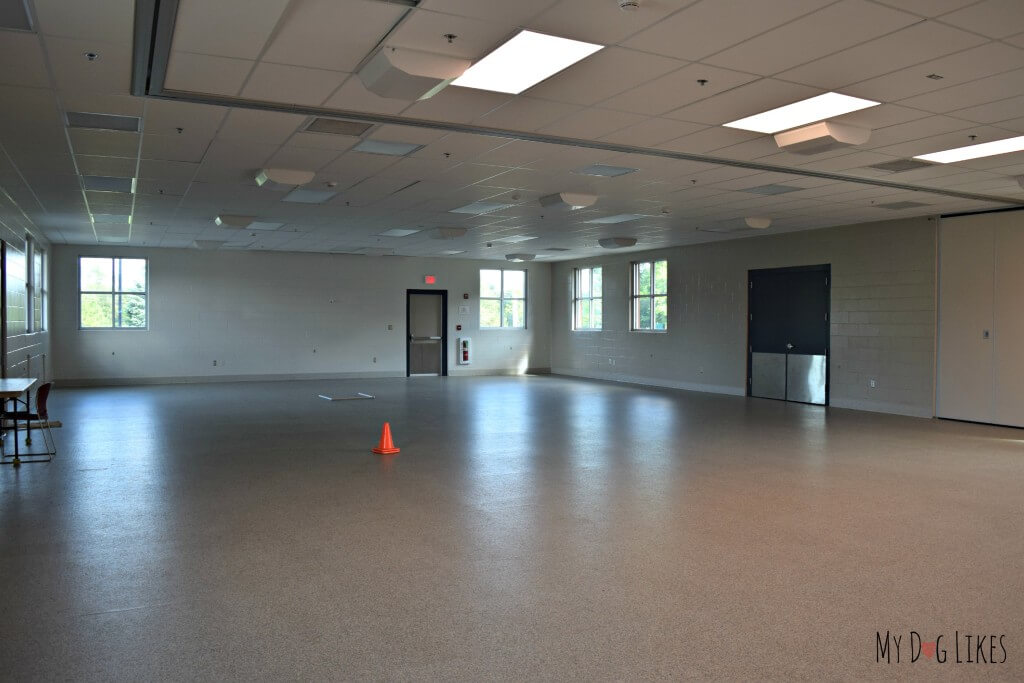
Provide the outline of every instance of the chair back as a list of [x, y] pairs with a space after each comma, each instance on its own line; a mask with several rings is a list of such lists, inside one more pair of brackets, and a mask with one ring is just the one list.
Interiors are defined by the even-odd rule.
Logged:
[[46, 382], [39, 386], [36, 395], [36, 411], [42, 420], [48, 420], [47, 405], [48, 396], [52, 386], [52, 382]]

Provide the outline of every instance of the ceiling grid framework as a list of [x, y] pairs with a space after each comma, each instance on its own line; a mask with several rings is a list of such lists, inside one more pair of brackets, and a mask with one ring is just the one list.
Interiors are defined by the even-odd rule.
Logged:
[[[108, 242], [187, 248], [196, 240], [223, 241], [226, 247], [339, 252], [377, 246], [405, 256], [461, 251], [456, 257], [504, 258], [502, 239], [527, 234], [531, 251], [565, 247], [555, 259], [598, 253], [597, 240], [625, 233], [638, 238], [637, 249], [742, 237], [745, 231], [707, 232], [696, 229], [737, 226], [749, 215], [771, 215], [773, 233], [908, 216], [988, 209], [1024, 202], [1016, 176], [1024, 173], [1024, 153], [892, 173], [872, 167], [916, 155], [1024, 133], [1019, 104], [1024, 97], [1024, 7], [999, 1], [779, 0], [770, 11], [754, 0], [651, 0], [630, 14], [603, 0], [526, 0], [518, 3], [423, 0], [416, 8], [373, 0], [230, 0], [220, 3], [180, 0], [166, 74], [167, 97], [130, 97], [133, 37], [131, 0], [97, 0], [91, 14], [63, 0], [31, 0], [37, 33], [0, 31], [0, 51], [17, 48], [20, 69], [0, 69], [0, 91], [17, 106], [3, 113], [5, 151], [22, 180], [4, 180], [27, 218], [54, 242], [97, 242], [88, 212], [112, 214], [126, 205], [133, 218], [127, 239], [110, 232]], [[380, 98], [365, 89], [354, 71], [381, 38], [415, 48], [478, 60], [520, 27], [608, 44], [607, 48], [515, 97], [451, 86], [427, 101], [405, 102]], [[881, 101], [883, 105], [835, 119], [874, 129], [870, 141], [856, 148], [809, 157], [782, 152], [764, 135], [722, 128], [720, 124], [828, 90]], [[285, 193], [256, 187], [254, 173], [268, 165], [316, 172], [311, 188], [336, 192], [323, 205], [282, 202]], [[67, 110], [141, 116], [140, 133], [65, 130], [62, 119]], [[313, 111], [358, 113], [375, 125], [359, 138], [304, 131]], [[598, 194], [595, 206], [563, 214], [545, 210], [536, 200], [557, 191]], [[137, 178], [135, 194], [83, 191], [81, 175]], [[217, 227], [212, 219], [221, 213], [251, 215], [282, 227], [258, 232]], [[378, 156], [354, 150], [360, 139], [423, 145], [406, 157]], [[618, 178], [597, 178], [573, 172], [596, 162], [638, 169]], [[453, 209], [484, 200], [504, 207], [481, 215], [450, 213]], [[619, 226], [586, 222], [616, 213], [641, 216]], [[781, 195], [760, 195], [745, 190], [773, 184], [797, 189]], [[437, 227], [466, 227], [466, 236], [438, 240]], [[417, 230], [402, 237], [380, 236], [388, 230]], [[913, 189], [959, 192], [958, 198]], [[563, 137], [578, 140], [570, 146], [549, 142]]]

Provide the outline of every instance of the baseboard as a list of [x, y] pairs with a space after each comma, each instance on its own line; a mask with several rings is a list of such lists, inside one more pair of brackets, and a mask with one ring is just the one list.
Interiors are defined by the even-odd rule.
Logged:
[[930, 418], [934, 417], [932, 409], [928, 407], [921, 407], [904, 404], [855, 399], [847, 399], [830, 397], [830, 407], [857, 410], [871, 412], [893, 414], [914, 417]]
[[609, 381], [690, 391], [738, 396], [745, 396], [745, 391], [743, 387], [687, 382], [641, 376], [637, 376], [614, 373], [607, 373], [555, 367], [551, 369], [551, 374]]
[[552, 372], [550, 368], [528, 368], [523, 372], [513, 369], [480, 369], [461, 366], [456, 370], [449, 369], [450, 376], [455, 377], [488, 376], [511, 376], [534, 375], [546, 375]]

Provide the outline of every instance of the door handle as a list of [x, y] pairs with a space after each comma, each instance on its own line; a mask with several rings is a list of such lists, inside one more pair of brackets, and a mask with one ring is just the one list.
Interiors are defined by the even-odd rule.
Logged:
[[787, 343], [786, 346], [787, 350], [792, 350], [794, 347], [794, 345], [790, 343]]

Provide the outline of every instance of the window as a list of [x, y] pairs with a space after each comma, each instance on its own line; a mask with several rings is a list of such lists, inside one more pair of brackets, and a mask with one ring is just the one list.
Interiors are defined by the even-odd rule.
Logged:
[[633, 263], [631, 303], [632, 329], [638, 331], [667, 331], [667, 261], [661, 261]]
[[45, 290], [45, 253], [37, 247], [34, 241], [30, 240], [27, 243], [27, 260], [28, 266], [27, 289], [29, 303], [27, 332], [39, 332], [45, 330], [44, 304]]
[[576, 269], [574, 283], [573, 330], [602, 330], [602, 267], [597, 267]]
[[526, 270], [506, 270], [480, 270], [480, 328], [526, 328]]
[[80, 290], [80, 327], [84, 329], [116, 329], [121, 328], [142, 329], [147, 327], [147, 260], [135, 258], [111, 258], [79, 257]]

